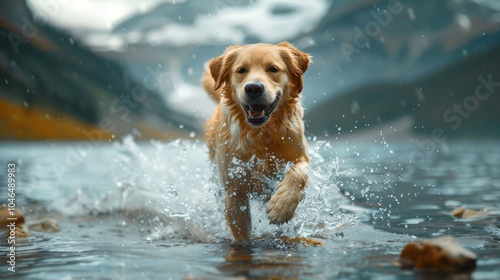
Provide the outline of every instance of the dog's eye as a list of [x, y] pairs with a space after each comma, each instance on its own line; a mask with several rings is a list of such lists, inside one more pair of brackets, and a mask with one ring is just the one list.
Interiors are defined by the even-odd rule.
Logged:
[[272, 66], [267, 70], [270, 72], [275, 73], [279, 72], [279, 70], [276, 66]]
[[246, 68], [242, 67], [238, 69], [237, 72], [237, 73], [242, 74], [246, 73], [247, 72]]

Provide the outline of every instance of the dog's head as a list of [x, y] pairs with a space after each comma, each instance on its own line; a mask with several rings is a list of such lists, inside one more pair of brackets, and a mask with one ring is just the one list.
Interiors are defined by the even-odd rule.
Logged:
[[242, 110], [245, 114], [247, 122], [255, 128], [265, 124], [283, 99], [289, 97], [296, 98], [302, 90], [302, 76], [309, 66], [310, 60], [309, 55], [297, 49], [286, 41], [276, 45], [266, 44], [256, 44], [241, 46], [229, 46], [222, 55], [209, 61], [210, 72], [215, 82], [214, 90], [224, 86], [223, 95], [241, 106]]

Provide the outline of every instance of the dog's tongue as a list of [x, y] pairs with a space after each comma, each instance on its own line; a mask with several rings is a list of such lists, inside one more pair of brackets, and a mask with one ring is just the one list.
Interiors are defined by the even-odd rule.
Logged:
[[249, 112], [248, 112], [250, 117], [253, 118], [261, 118], [265, 116], [265, 110], [261, 110], [257, 111], [249, 110]]
[[261, 104], [253, 104], [249, 106], [249, 110], [248, 113], [249, 117], [254, 118], [261, 118], [265, 116], [265, 112], [266, 106]]

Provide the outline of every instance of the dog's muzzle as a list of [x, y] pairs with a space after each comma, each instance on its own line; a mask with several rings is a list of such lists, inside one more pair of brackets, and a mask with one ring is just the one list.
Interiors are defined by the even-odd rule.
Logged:
[[278, 95], [276, 98], [271, 104], [267, 105], [259, 104], [255, 104], [243, 105], [244, 110], [246, 114], [247, 120], [250, 124], [257, 126], [263, 125], [269, 118], [271, 113], [273, 112], [277, 105], [280, 98]]
[[279, 94], [272, 103], [268, 104], [263, 104], [262, 96], [265, 92], [265, 88], [263, 84], [259, 82], [252, 82], [245, 85], [244, 90], [247, 98], [246, 104], [243, 104], [243, 107], [246, 114], [247, 120], [251, 125], [258, 126], [263, 125], [269, 118], [271, 113], [273, 112], [276, 107], [279, 100]]

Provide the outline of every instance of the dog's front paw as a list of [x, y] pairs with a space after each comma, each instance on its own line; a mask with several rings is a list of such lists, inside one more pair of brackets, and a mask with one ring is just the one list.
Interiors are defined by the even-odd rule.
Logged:
[[299, 189], [280, 187], [276, 192], [271, 198], [267, 205], [267, 209], [266, 209], [270, 223], [275, 224], [281, 224], [287, 222], [292, 219], [293, 216], [301, 197], [301, 194]]

